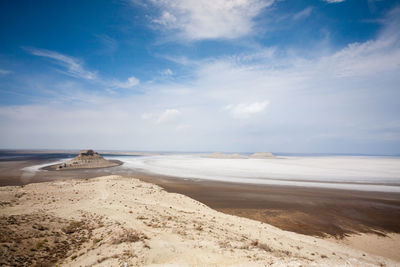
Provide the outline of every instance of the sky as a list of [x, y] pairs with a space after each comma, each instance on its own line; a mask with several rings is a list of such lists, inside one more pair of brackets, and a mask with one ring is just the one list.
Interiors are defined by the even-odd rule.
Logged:
[[353, 153], [387, 155], [400, 153], [400, 0], [178, 0], [46, 1], [0, 0], [0, 149], [91, 149], [162, 151], [202, 151], [247, 152], [264, 151], [298, 153]]

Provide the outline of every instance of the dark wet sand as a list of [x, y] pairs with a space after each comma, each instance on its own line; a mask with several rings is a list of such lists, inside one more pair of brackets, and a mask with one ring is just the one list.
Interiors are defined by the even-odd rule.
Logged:
[[282, 186], [277, 186], [230, 183], [199, 180], [195, 181], [139, 173], [135, 175], [142, 180], [158, 184], [168, 191], [184, 194], [222, 212], [253, 219], [268, 223], [282, 229], [304, 234], [321, 236], [330, 235], [341, 237], [347, 234], [362, 232], [382, 234], [389, 232], [400, 233], [400, 194], [394, 193], [369, 192]]
[[113, 174], [134, 176], [142, 180], [160, 185], [167, 191], [184, 194], [222, 212], [253, 219], [268, 223], [282, 229], [304, 234], [321, 236], [330, 235], [341, 237], [348, 234], [361, 232], [383, 234], [390, 232], [400, 233], [400, 194], [396, 193], [369, 192], [357, 191], [280, 186], [241, 184], [176, 178], [158, 175], [154, 175], [127, 170], [122, 167], [114, 167], [102, 169], [74, 170], [60, 172], [56, 171], [41, 171], [30, 177], [19, 169], [36, 164], [43, 164], [43, 161], [0, 161], [0, 185], [21, 185], [27, 183], [76, 178], [89, 178]]
[[29, 160], [7, 161], [0, 161], [0, 186], [15, 185], [23, 185], [31, 183], [45, 182], [49, 181], [58, 180], [78, 178], [90, 178], [97, 177], [103, 175], [109, 175], [113, 172], [112, 169], [117, 167], [104, 168], [98, 169], [77, 169], [62, 171], [50, 171], [42, 170], [38, 172], [34, 173], [23, 171], [20, 169], [34, 165], [41, 164], [45, 164], [46, 162], [50, 164], [55, 161], [54, 159], [49, 161], [43, 160]]

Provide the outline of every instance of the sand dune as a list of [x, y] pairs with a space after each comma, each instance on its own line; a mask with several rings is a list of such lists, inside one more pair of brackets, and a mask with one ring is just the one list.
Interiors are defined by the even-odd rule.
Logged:
[[[264, 223], [224, 214], [211, 209], [201, 203], [180, 194], [167, 193], [160, 187], [131, 178], [116, 176], [107, 176], [86, 180], [70, 180], [26, 185], [22, 187], [0, 187], [1, 219], [9, 223], [1, 225], [3, 234], [0, 259], [5, 264], [21, 259], [14, 255], [24, 255], [26, 263], [56, 262], [64, 266], [230, 266], [307, 266], [311, 265], [324, 266], [377, 266], [386, 265], [393, 266], [399, 263], [334, 242], [284, 231]], [[30, 239], [17, 242], [16, 237], [22, 237], [30, 231], [35, 232]], [[58, 256], [58, 258], [50, 257], [49, 251]]]

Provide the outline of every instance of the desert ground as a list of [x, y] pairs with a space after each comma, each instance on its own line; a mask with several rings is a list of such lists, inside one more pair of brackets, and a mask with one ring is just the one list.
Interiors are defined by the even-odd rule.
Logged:
[[265, 223], [222, 213], [212, 209], [201, 203], [181, 194], [169, 193], [160, 187], [131, 177], [125, 177], [112, 175], [91, 179], [77, 179], [30, 184], [25, 186], [8, 186], [0, 188], [2, 231], [1, 265], [27, 266], [31, 265], [96, 266], [337, 266], [396, 266], [399, 262], [331, 241], [282, 230]]

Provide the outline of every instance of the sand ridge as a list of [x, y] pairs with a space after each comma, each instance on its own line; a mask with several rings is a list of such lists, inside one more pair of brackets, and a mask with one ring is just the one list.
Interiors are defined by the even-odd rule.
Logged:
[[[285, 231], [267, 224], [218, 212], [191, 198], [178, 194], [165, 192], [161, 187], [132, 178], [111, 175], [92, 179], [57, 181], [44, 183], [30, 184], [23, 187], [0, 187], [1, 217], [39, 214], [59, 219], [69, 230], [68, 225], [82, 225], [89, 229], [82, 232], [75, 243], [57, 263], [65, 266], [120, 266], [126, 263], [130, 266], [261, 266], [269, 265], [274, 266], [394, 266], [399, 263], [330, 241]], [[47, 248], [52, 249], [52, 238], [49, 245], [43, 244], [37, 249], [44, 254]], [[12, 240], [8, 240], [7, 247], [13, 247]], [[68, 230], [63, 232], [68, 235]]]

